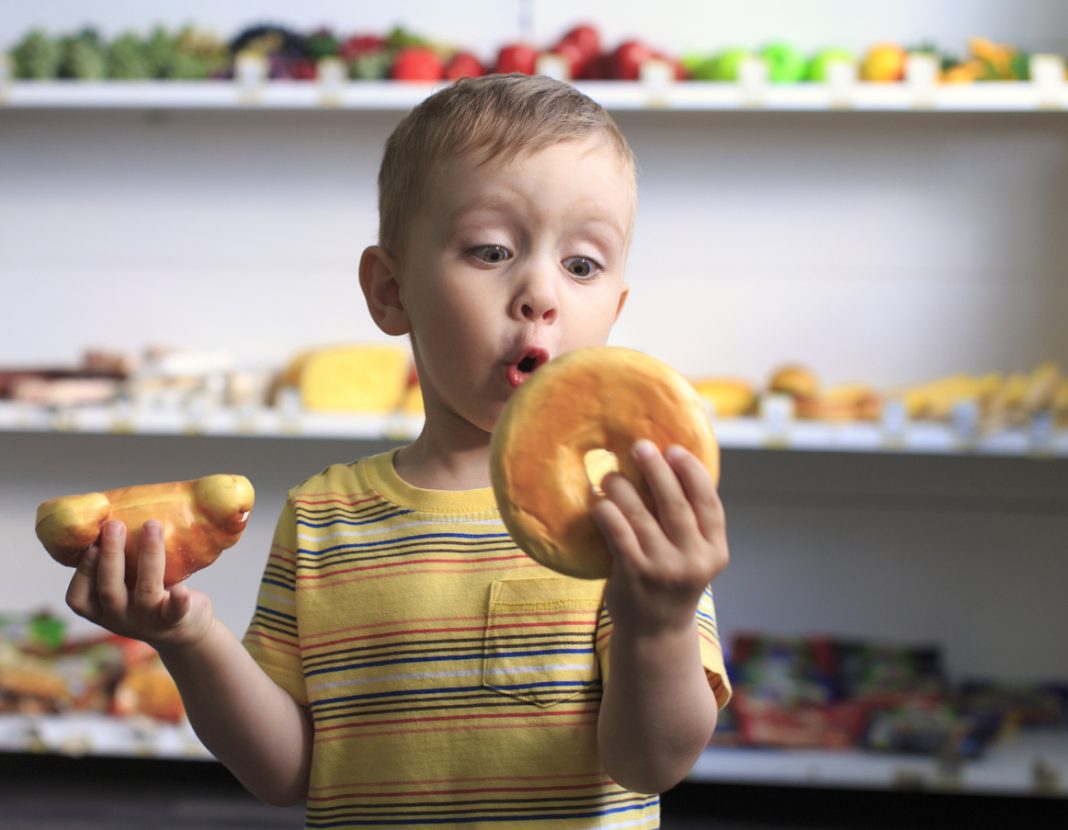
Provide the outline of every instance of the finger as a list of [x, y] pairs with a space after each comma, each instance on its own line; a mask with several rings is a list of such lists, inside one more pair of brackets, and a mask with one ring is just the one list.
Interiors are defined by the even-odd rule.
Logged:
[[188, 612], [191, 605], [191, 595], [185, 583], [179, 583], [172, 586], [168, 592], [167, 601], [162, 605], [161, 615], [163, 623], [167, 625], [173, 625], [181, 621]]
[[668, 539], [678, 544], [695, 535], [699, 530], [694, 515], [694, 511], [678, 478], [676, 472], [653, 442], [643, 439], [635, 443], [631, 453], [653, 496], [658, 521]]
[[591, 516], [605, 538], [612, 556], [613, 563], [619, 562], [624, 568], [633, 567], [641, 562], [644, 558], [640, 545], [632, 527], [616, 503], [607, 498], [600, 498], [591, 510]]
[[137, 557], [137, 570], [133, 593], [134, 603], [141, 608], [157, 608], [164, 595], [165, 552], [163, 540], [162, 525], [157, 520], [150, 520], [145, 522], [139, 535]]
[[692, 453], [681, 447], [673, 445], [667, 449], [665, 456], [675, 473], [688, 501], [692, 508], [701, 535], [708, 541], [714, 541], [725, 534], [725, 513], [713, 479], [709, 471]]
[[96, 595], [96, 578], [97, 564], [99, 560], [99, 548], [94, 545], [84, 551], [81, 555], [70, 582], [65, 598], [68, 607], [78, 615], [91, 620], [99, 616], [100, 610]]
[[620, 473], [611, 473], [603, 479], [601, 485], [605, 495], [601, 501], [610, 502], [619, 511], [621, 521], [625, 522], [634, 538], [638, 554], [643, 555], [654, 552], [668, 542], [657, 518], [650, 510], [634, 485]]
[[101, 609], [107, 613], [124, 614], [128, 603], [128, 593], [125, 583], [125, 551], [126, 527], [121, 521], [110, 520], [105, 522], [102, 528], [99, 559], [97, 566], [96, 589]]

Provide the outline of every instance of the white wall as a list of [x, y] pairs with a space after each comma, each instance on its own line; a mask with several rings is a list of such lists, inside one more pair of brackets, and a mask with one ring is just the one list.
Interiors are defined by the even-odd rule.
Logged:
[[[829, 382], [864, 379], [886, 387], [949, 372], [1027, 369], [1046, 357], [1068, 362], [1068, 331], [1060, 312], [1067, 307], [1068, 121], [1063, 115], [723, 114], [629, 113], [618, 116], [641, 162], [640, 211], [628, 274], [634, 290], [613, 341], [649, 350], [689, 374], [736, 373], [759, 383], [782, 360], [807, 360]], [[357, 291], [356, 262], [376, 230], [374, 182], [381, 146], [398, 113], [87, 112], [0, 111], [0, 163], [4, 168], [0, 210], [0, 267], [8, 310], [0, 335], [0, 364], [71, 362], [88, 344], [136, 349], [156, 342], [230, 349], [242, 359], [279, 363], [306, 343], [380, 339]]]

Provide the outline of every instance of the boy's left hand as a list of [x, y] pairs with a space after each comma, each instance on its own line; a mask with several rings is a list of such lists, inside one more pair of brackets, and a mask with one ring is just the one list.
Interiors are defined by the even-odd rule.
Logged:
[[605, 495], [593, 508], [591, 514], [606, 538], [614, 559], [606, 589], [606, 602], [615, 627], [626, 627], [640, 634], [654, 634], [691, 627], [701, 594], [727, 565], [729, 559], [724, 510], [709, 472], [693, 454], [681, 447], [671, 446], [663, 455], [653, 443], [644, 439], [636, 443], [631, 453], [653, 497], [653, 509], [648, 508], [634, 485], [620, 474], [610, 474], [600, 483]]

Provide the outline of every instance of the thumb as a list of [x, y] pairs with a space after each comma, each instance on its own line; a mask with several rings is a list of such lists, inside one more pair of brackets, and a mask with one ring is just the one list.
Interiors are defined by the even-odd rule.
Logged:
[[162, 611], [162, 621], [167, 625], [174, 625], [182, 621], [189, 611], [191, 603], [191, 597], [189, 589], [182, 582], [170, 587], [168, 601], [163, 604]]

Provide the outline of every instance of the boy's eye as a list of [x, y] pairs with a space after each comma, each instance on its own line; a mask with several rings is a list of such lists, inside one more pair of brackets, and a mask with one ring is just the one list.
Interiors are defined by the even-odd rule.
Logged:
[[600, 270], [600, 266], [592, 260], [586, 257], [578, 256], [568, 258], [563, 261], [564, 266], [569, 273], [574, 277], [581, 279], [587, 279], [593, 276]]
[[498, 245], [483, 245], [473, 248], [471, 251], [472, 255], [484, 262], [491, 264], [498, 264], [505, 261], [511, 257], [510, 252], [502, 246]]

